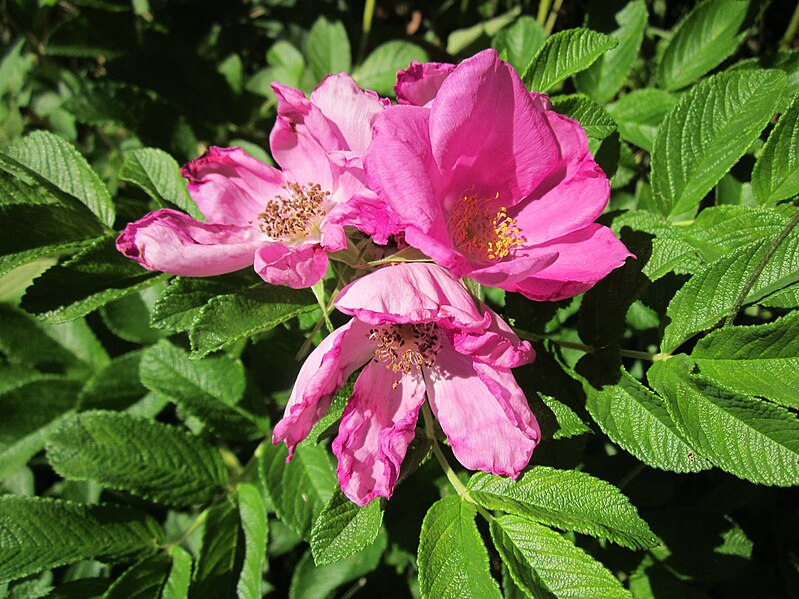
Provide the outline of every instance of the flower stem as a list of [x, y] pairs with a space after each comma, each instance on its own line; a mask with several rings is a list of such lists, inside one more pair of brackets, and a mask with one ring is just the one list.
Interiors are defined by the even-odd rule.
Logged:
[[442, 469], [450, 482], [460, 496], [468, 501], [473, 502], [466, 488], [452, 469], [440, 448], [434, 432], [433, 423], [433, 417], [427, 401], [422, 404], [422, 410], [425, 427], [425, 433], [428, 439], [432, 441], [434, 454]]
[[359, 47], [357, 62], [359, 65], [365, 57], [366, 50], [371, 29], [375, 7], [375, 0], [366, 0], [363, 14], [362, 25], [362, 34]]
[[[531, 341], [543, 341], [547, 340], [563, 348], [574, 349], [582, 351], [586, 353], [595, 353], [599, 348], [585, 344], [552, 338], [532, 333], [513, 327], [514, 332], [521, 338]], [[620, 356], [639, 359], [655, 362], [665, 360], [672, 356], [668, 354], [662, 353], [653, 353], [634, 350], [620, 349]]]
[[539, 4], [537, 16], [537, 21], [542, 27], [545, 25], [547, 17], [549, 13], [550, 7], [552, 0], [541, 0]]
[[554, 3], [550, 12], [548, 18], [544, 27], [544, 31], [547, 36], [550, 35], [554, 27], [558, 14], [563, 3], [563, 0], [554, 0]]
[[764, 269], [768, 262], [773, 256], [781, 244], [799, 222], [799, 211], [794, 216], [772, 242], [768, 248], [755, 269], [748, 278], [739, 293], [725, 321], [723, 326], [729, 326], [733, 323], [749, 292], [754, 285]]
[[780, 49], [785, 50], [790, 48], [790, 46], [794, 39], [799, 28], [799, 1], [797, 5], [785, 33], [780, 42]]
[[318, 304], [323, 313], [323, 319], [329, 333], [333, 332], [334, 328], [329, 318], [329, 314], [325, 300], [324, 281], [321, 279], [311, 287]]

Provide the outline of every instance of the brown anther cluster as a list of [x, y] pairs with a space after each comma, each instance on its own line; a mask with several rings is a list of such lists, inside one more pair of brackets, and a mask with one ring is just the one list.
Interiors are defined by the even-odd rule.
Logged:
[[499, 193], [493, 198], [483, 198], [473, 195], [466, 195], [456, 202], [449, 219], [449, 229], [458, 250], [471, 257], [486, 262], [493, 262], [502, 259], [510, 254], [525, 241], [513, 218], [509, 217], [506, 207], [498, 206]]
[[280, 186], [286, 191], [286, 195], [279, 195], [267, 202], [264, 211], [258, 215], [260, 230], [272, 239], [299, 238], [306, 237], [318, 222], [326, 213], [323, 207], [324, 203], [330, 192], [322, 190], [320, 184], [310, 183], [304, 186], [295, 182]]
[[[395, 373], [407, 374], [413, 369], [421, 370], [423, 366], [430, 367], [435, 363], [435, 359], [440, 347], [439, 328], [433, 323], [424, 323], [387, 326], [372, 328], [367, 336], [370, 340], [378, 342], [374, 352], [374, 360], [385, 363], [387, 369]], [[399, 379], [393, 383], [394, 390], [399, 385]]]

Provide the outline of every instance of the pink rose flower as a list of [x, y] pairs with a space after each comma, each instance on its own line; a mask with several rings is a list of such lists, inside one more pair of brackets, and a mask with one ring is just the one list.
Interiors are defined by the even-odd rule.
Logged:
[[316, 421], [328, 410], [332, 397], [354, 371], [364, 365], [347, 404], [332, 449], [338, 459], [337, 475], [343, 492], [356, 503], [363, 506], [377, 496], [390, 497], [399, 476], [400, 467], [414, 434], [420, 407], [427, 399], [458, 460], [468, 468], [516, 477], [527, 464], [541, 434], [524, 395], [509, 369], [533, 360], [534, 353], [529, 343], [520, 341], [504, 321], [484, 305], [479, 309], [462, 285], [439, 266], [425, 263], [407, 263], [380, 269], [348, 285], [334, 303], [340, 311], [355, 317], [323, 340], [303, 364], [282, 419], [274, 429], [273, 443], [286, 442], [290, 459], [296, 444], [306, 437]]
[[594, 222], [606, 205], [609, 195], [609, 181], [589, 153], [586, 135], [577, 122], [554, 112], [546, 95], [528, 92], [515, 70], [499, 58], [494, 50], [486, 50], [450, 69], [442, 65], [413, 65], [398, 74], [397, 93], [402, 105], [389, 107], [375, 121], [375, 135], [364, 159], [368, 182], [387, 207], [379, 237], [404, 231], [405, 241], [449, 269], [455, 277], [470, 277], [482, 283], [521, 293], [533, 300], [552, 301], [583, 293], [632, 255], [608, 228]]
[[234, 271], [252, 264], [264, 281], [296, 288], [310, 287], [324, 276], [328, 263], [327, 253], [347, 248], [344, 225], [358, 223], [349, 201], [375, 202], [376, 197], [366, 186], [361, 160], [372, 135], [372, 122], [387, 104], [371, 92], [360, 90], [348, 74], [328, 76], [307, 99], [297, 90], [276, 84], [278, 118], [270, 139], [273, 154], [282, 171], [258, 161], [239, 148], [210, 148], [205, 154], [182, 168], [183, 175], [189, 180], [188, 190], [208, 222], [198, 221], [178, 211], [166, 209], [156, 211], [127, 226], [117, 240], [118, 250], [137, 261], [145, 268], [185, 276], [210, 276]]

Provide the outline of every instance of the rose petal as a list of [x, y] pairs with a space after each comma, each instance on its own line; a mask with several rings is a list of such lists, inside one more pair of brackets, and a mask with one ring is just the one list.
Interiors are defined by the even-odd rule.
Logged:
[[327, 253], [317, 244], [309, 244], [293, 247], [289, 247], [278, 242], [266, 242], [255, 252], [254, 263], [255, 270], [265, 281], [274, 285], [285, 285], [297, 289], [310, 287], [323, 278], [327, 271], [328, 262]]
[[423, 106], [434, 99], [445, 79], [455, 68], [455, 64], [431, 62], [421, 64], [413, 60], [408, 68], [397, 72], [397, 80], [394, 89], [399, 104], [408, 104], [418, 106]]

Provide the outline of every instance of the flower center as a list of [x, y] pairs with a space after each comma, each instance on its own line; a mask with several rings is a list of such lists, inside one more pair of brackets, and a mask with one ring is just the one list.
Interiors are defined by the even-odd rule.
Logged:
[[260, 230], [272, 239], [294, 239], [307, 237], [318, 228], [321, 220], [326, 214], [324, 203], [331, 192], [322, 190], [320, 184], [310, 183], [303, 185], [294, 182], [280, 186], [287, 192], [268, 201], [263, 211], [258, 216]]
[[[382, 326], [370, 329], [367, 336], [370, 340], [375, 341], [377, 345], [374, 351], [375, 360], [385, 363], [387, 369], [397, 373], [407, 374], [413, 369], [421, 370], [423, 366], [430, 367], [435, 363], [435, 359], [441, 345], [438, 326], [432, 323]], [[398, 381], [394, 383], [393, 388], [397, 387]]]
[[465, 195], [455, 202], [449, 220], [449, 229], [457, 249], [469, 257], [486, 262], [494, 262], [502, 259], [514, 252], [515, 248], [523, 244], [525, 240], [513, 218], [509, 217], [506, 208], [498, 205], [499, 193], [493, 198], [482, 198], [475, 195]]

